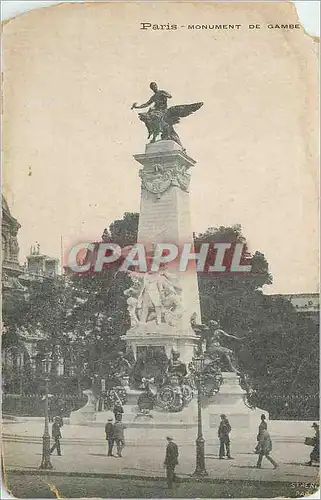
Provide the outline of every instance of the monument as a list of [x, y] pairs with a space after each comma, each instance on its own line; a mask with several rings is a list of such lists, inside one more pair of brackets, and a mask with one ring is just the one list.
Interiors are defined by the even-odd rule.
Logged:
[[[113, 393], [118, 404], [124, 401], [122, 419], [130, 427], [153, 430], [170, 427], [186, 432], [197, 427], [197, 412], [195, 390], [194, 356], [201, 354], [204, 362], [202, 406], [204, 429], [218, 426], [221, 412], [227, 414], [238, 427], [244, 429], [256, 425], [262, 410], [252, 410], [244, 404], [245, 392], [238, 383], [240, 374], [235, 364], [232, 350], [221, 345], [225, 338], [231, 338], [238, 342], [243, 340], [224, 332], [215, 321], [202, 326], [195, 259], [191, 259], [183, 272], [175, 260], [168, 262], [155, 271], [150, 264], [145, 271], [129, 271], [132, 283], [125, 293], [131, 326], [122, 338], [134, 355], [135, 365], [118, 379], [122, 387], [122, 396], [117, 398], [117, 389]], [[144, 153], [134, 155], [135, 160], [142, 166], [138, 173], [141, 179], [141, 200], [137, 243], [142, 244], [147, 254], [152, 256], [157, 245], [174, 245], [179, 249], [187, 244], [193, 253], [193, 235], [190, 216], [189, 188], [192, 170], [196, 162], [187, 153], [174, 127], [181, 119], [200, 109], [203, 102], [168, 107], [167, 103], [171, 96], [167, 91], [159, 90], [156, 82], [149, 84], [153, 94], [148, 101], [140, 105], [133, 103], [132, 109], [150, 108], [147, 112], [139, 113], [139, 118], [146, 125], [150, 142], [146, 144]], [[71, 414], [71, 423], [83, 423], [93, 402], [90, 398], [87, 407]], [[104, 422], [109, 416], [103, 410], [92, 416], [91, 421]], [[153, 439], [158, 436], [150, 433]]]

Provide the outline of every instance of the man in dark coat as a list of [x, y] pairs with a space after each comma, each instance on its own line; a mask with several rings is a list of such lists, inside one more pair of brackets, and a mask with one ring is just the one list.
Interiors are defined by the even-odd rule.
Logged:
[[108, 421], [105, 426], [105, 431], [107, 443], [108, 445], [107, 456], [113, 456], [113, 452], [112, 454], [114, 442], [115, 441], [114, 436], [114, 427], [112, 421], [112, 419], [108, 419]]
[[227, 459], [232, 459], [230, 452], [230, 441], [229, 434], [231, 431], [231, 426], [225, 414], [221, 414], [221, 420], [218, 431], [218, 436], [220, 440], [219, 458], [224, 460], [225, 454], [225, 450], [226, 448], [226, 453]]
[[166, 466], [166, 474], [168, 487], [170, 490], [173, 486], [173, 483], [176, 479], [175, 472], [175, 468], [178, 463], [178, 457], [179, 453], [178, 450], [178, 446], [174, 443], [173, 438], [168, 436], [167, 439], [168, 443], [166, 449], [166, 453], [164, 463], [165, 468]]
[[117, 448], [117, 455], [118, 457], [122, 457], [122, 450], [124, 449], [125, 445], [125, 435], [124, 430], [125, 432], [126, 427], [120, 420], [116, 420], [114, 424], [113, 425], [113, 433]]
[[54, 417], [54, 422], [52, 426], [52, 438], [54, 439], [54, 443], [50, 450], [50, 454], [52, 454], [55, 449], [57, 449], [57, 455], [61, 457], [61, 453], [60, 440], [62, 436], [60, 431], [59, 418], [60, 417]]
[[270, 452], [272, 451], [272, 442], [269, 434], [267, 430], [263, 430], [261, 434], [260, 433], [259, 446], [259, 455], [256, 468], [261, 468], [262, 460], [264, 456], [274, 467], [274, 469], [278, 468], [278, 465], [274, 459], [270, 456]]
[[264, 414], [262, 414], [261, 417], [261, 422], [259, 426], [257, 438], [257, 445], [254, 452], [258, 454], [260, 449], [260, 435], [264, 432], [262, 431], [267, 430], [267, 424], [265, 420], [266, 418]]
[[311, 453], [310, 454], [310, 460], [307, 464], [307, 465], [312, 466], [313, 461], [314, 462], [319, 462], [320, 460], [319, 440], [319, 426], [317, 423], [313, 423], [312, 427], [313, 427], [315, 432], [315, 436], [313, 440], [313, 448]]

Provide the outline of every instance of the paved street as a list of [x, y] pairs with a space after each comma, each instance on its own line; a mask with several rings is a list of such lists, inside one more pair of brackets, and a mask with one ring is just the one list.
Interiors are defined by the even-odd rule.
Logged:
[[[103, 427], [72, 426], [65, 424], [62, 429], [63, 438], [61, 442], [63, 456], [52, 455], [53, 471], [60, 472], [88, 473], [152, 477], [164, 477], [163, 461], [166, 444], [165, 440], [166, 430], [160, 430], [161, 444], [148, 440], [142, 440], [138, 442], [134, 440], [136, 429], [128, 429], [127, 436], [127, 444], [124, 450], [122, 458], [111, 458], [106, 456], [106, 446]], [[240, 480], [315, 483], [318, 476], [318, 468], [302, 465], [308, 458], [310, 448], [304, 445], [302, 436], [287, 436], [283, 438], [279, 436], [275, 436], [272, 455], [280, 465], [279, 469], [274, 470], [269, 462], [263, 461], [262, 470], [255, 469], [257, 457], [253, 452], [256, 435], [251, 439], [242, 439], [232, 436], [232, 453], [235, 460], [218, 460], [218, 443], [215, 437], [205, 435], [206, 443], [206, 467], [210, 478]], [[32, 421], [20, 423], [7, 423], [3, 424], [5, 466], [7, 470], [16, 469], [26, 471], [38, 468], [41, 460], [43, 421]], [[191, 477], [195, 466], [195, 444], [192, 442], [179, 445], [180, 457], [177, 472], [182, 479]], [[307, 433], [309, 428], [307, 424]]]

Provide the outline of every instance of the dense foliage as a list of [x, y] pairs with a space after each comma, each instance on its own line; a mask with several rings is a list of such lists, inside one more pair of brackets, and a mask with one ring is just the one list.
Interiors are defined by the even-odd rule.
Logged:
[[[224, 330], [243, 339], [226, 345], [235, 351], [249, 392], [249, 403], [268, 410], [274, 417], [303, 418], [316, 418], [318, 409], [319, 355], [317, 327], [311, 320], [298, 315], [291, 303], [282, 297], [266, 295], [262, 292], [262, 286], [271, 284], [272, 280], [264, 254], [257, 251], [251, 255], [247, 253], [252, 265], [252, 273], [246, 276], [225, 274], [217, 275], [199, 274], [199, 288], [203, 323], [216, 319]], [[52, 391], [79, 392], [92, 384], [99, 386], [101, 378], [111, 379], [125, 345], [121, 338], [129, 327], [129, 321], [124, 290], [130, 286], [130, 277], [119, 271], [119, 264], [115, 264], [98, 275], [65, 277], [34, 282], [30, 285], [28, 295], [10, 300], [5, 304], [4, 320], [7, 330], [3, 345], [17, 344], [20, 330], [42, 331], [43, 339], [39, 344], [40, 357], [50, 353], [52, 361]], [[123, 218], [112, 223], [104, 233], [104, 241], [111, 241], [123, 247], [135, 243], [138, 229], [138, 213], [125, 213]], [[209, 228], [206, 232], [195, 236], [196, 247], [201, 242], [246, 243], [240, 225], [230, 227]], [[54, 376], [57, 360], [63, 352], [67, 377]]]

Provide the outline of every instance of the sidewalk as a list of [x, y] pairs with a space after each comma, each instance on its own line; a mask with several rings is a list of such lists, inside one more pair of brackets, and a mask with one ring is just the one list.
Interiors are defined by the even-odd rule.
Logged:
[[[81, 426], [64, 425], [62, 429], [63, 438], [61, 441], [63, 457], [52, 456], [53, 471], [67, 474], [72, 473], [100, 475], [140, 477], [151, 478], [164, 477], [163, 461], [166, 446], [165, 433], [161, 431], [160, 440], [161, 444], [135, 439], [135, 429], [128, 429], [126, 444], [122, 458], [106, 457], [106, 442], [104, 438], [104, 429]], [[304, 445], [302, 437], [288, 436], [282, 439], [278, 435], [273, 440], [273, 456], [280, 466], [278, 470], [273, 469], [270, 463], [263, 459], [262, 469], [255, 469], [257, 457], [253, 452], [255, 444], [255, 435], [251, 440], [231, 435], [231, 447], [234, 460], [218, 460], [218, 441], [215, 436], [206, 436], [206, 466], [210, 479], [222, 480], [309, 483], [318, 483], [318, 468], [301, 465], [307, 460], [311, 449]], [[34, 471], [39, 469], [42, 451], [42, 438], [43, 427], [40, 422], [27, 422], [15, 423], [3, 424], [4, 440], [4, 460], [6, 470]], [[176, 473], [183, 479], [190, 479], [195, 467], [195, 442], [179, 444], [180, 458]]]

